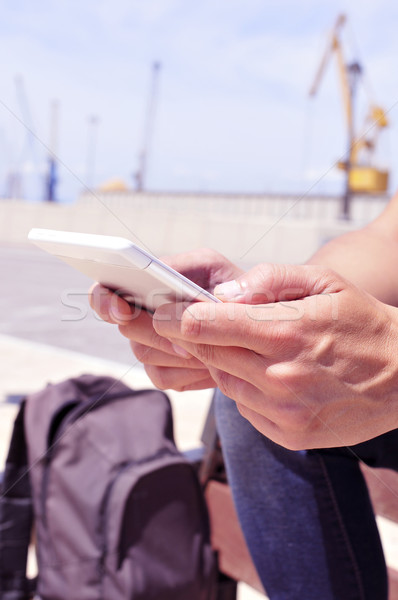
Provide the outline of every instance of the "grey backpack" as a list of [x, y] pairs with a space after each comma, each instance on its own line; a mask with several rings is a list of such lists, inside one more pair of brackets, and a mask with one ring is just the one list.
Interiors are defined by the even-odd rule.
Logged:
[[[214, 600], [216, 561], [210, 544], [207, 508], [195, 470], [175, 446], [170, 402], [165, 394], [156, 390], [133, 391], [122, 383], [111, 378], [86, 375], [59, 383], [26, 398], [16, 419], [4, 476], [0, 506], [0, 600], [27, 600], [35, 593], [43, 600]], [[35, 583], [26, 578], [26, 554], [34, 522], [39, 576]]]

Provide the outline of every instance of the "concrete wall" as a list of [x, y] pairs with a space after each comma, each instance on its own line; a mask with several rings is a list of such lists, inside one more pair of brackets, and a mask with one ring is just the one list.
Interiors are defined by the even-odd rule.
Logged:
[[121, 193], [99, 193], [85, 194], [73, 205], [41, 204], [5, 200], [0, 202], [0, 242], [10, 242], [25, 243], [29, 228], [36, 227], [118, 235], [128, 238], [144, 246], [156, 255], [169, 254], [205, 246], [215, 248], [237, 263], [246, 266], [265, 261], [282, 262], [303, 262], [325, 241], [345, 231], [362, 226], [380, 213], [386, 202], [383, 198], [359, 198], [354, 200], [352, 207], [353, 220], [346, 222], [339, 219], [340, 199], [333, 197], [251, 196], [196, 195], [192, 194], [137, 194], [125, 192]]

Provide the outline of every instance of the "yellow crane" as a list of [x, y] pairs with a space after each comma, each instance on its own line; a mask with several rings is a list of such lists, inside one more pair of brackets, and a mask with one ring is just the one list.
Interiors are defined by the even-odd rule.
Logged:
[[345, 14], [341, 14], [337, 19], [329, 42], [319, 67], [313, 84], [310, 90], [310, 96], [315, 96], [318, 90], [327, 65], [333, 54], [336, 54], [341, 89], [345, 114], [348, 137], [348, 145], [347, 160], [338, 162], [338, 167], [346, 172], [346, 187], [343, 205], [343, 218], [349, 218], [349, 208], [351, 196], [356, 193], [379, 193], [387, 191], [389, 173], [385, 170], [381, 170], [373, 166], [373, 157], [380, 132], [384, 128], [388, 126], [388, 119], [383, 108], [371, 103], [364, 123], [363, 132], [359, 134], [355, 133], [354, 101], [358, 81], [362, 74], [362, 68], [359, 62], [346, 63], [342, 50], [341, 31], [347, 19]]

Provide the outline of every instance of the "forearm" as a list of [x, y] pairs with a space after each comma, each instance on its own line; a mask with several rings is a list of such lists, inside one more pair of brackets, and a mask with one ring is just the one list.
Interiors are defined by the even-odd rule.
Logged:
[[328, 243], [315, 253], [308, 263], [330, 267], [340, 274], [378, 299], [391, 305], [398, 306], [398, 241], [376, 222], [360, 230], [351, 232], [333, 240]]

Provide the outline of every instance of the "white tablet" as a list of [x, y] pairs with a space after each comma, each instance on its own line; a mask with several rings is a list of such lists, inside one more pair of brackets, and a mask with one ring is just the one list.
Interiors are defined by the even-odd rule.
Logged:
[[34, 228], [29, 232], [28, 239], [36, 245], [70, 265], [94, 280], [116, 292], [128, 301], [152, 312], [162, 304], [178, 301], [206, 301], [221, 302], [217, 298], [152, 255], [125, 238], [117, 237]]

